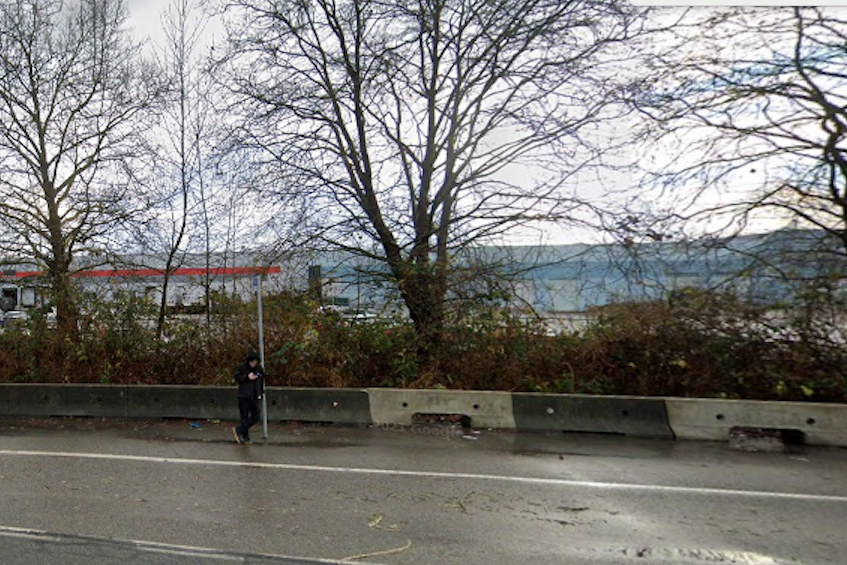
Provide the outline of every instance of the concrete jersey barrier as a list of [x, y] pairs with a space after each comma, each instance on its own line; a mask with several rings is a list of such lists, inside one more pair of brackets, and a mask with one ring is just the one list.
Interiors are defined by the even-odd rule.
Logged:
[[412, 426], [414, 414], [445, 414], [466, 416], [470, 418], [472, 426], [485, 428], [516, 429], [511, 394], [507, 392], [487, 391], [419, 390], [380, 388], [368, 388], [367, 393], [369, 398], [373, 423], [379, 425], [391, 424], [405, 426]]
[[87, 384], [81, 385], [39, 384], [0, 384], [0, 415], [44, 417], [57, 416], [74, 416], [120, 418], [127, 417], [127, 398], [126, 387], [120, 386]]
[[[181, 418], [238, 420], [235, 387], [166, 386], [128, 386], [128, 404], [127, 413], [129, 418]], [[361, 390], [339, 389], [315, 389], [268, 387], [268, 419], [272, 421], [298, 421], [364, 425], [371, 423], [367, 393]]]
[[365, 426], [372, 424], [371, 407], [367, 391], [358, 389], [279, 388], [275, 387], [268, 387], [268, 419], [274, 421], [296, 421]]
[[805, 442], [810, 445], [847, 446], [847, 405], [817, 403], [753, 401], [738, 400], [665, 398], [670, 425], [678, 439], [725, 441], [733, 428], [760, 428], [802, 431], [805, 436]]
[[674, 434], [669, 424], [665, 403], [662, 399], [614, 396], [568, 395], [559, 395], [524, 393], [514, 393], [512, 396], [517, 429], [523, 431], [544, 431], [609, 433], [640, 437], [674, 438]]
[[[807, 444], [847, 447], [847, 404], [829, 404], [732, 400], [543, 394], [490, 391], [418, 390], [382, 388], [356, 389], [327, 389], [268, 387], [268, 418], [272, 421], [320, 422], [347, 425], [412, 425], [416, 414], [446, 414], [466, 416], [473, 427], [524, 431], [612, 433], [630, 436], [725, 441], [734, 427], [802, 431]], [[0, 416], [70, 416], [124, 418], [175, 418], [236, 420], [238, 416], [234, 387], [116, 385], [0, 384]]]
[[237, 420], [239, 416], [236, 401], [235, 387], [201, 387], [185, 385], [157, 385], [153, 386], [137, 385], [130, 385], [125, 387], [127, 391], [127, 414], [129, 418], [176, 418]]

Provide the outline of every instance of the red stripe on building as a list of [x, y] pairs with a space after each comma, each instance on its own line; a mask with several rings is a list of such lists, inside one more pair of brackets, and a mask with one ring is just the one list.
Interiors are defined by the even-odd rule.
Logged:
[[[128, 270], [100, 270], [82, 271], [71, 275], [77, 278], [100, 278], [119, 277], [123, 278], [138, 277], [164, 276], [165, 271], [161, 269], [144, 269]], [[208, 270], [209, 275], [244, 275], [267, 274], [281, 274], [281, 267], [236, 267], [238, 268], [214, 268]], [[208, 271], [203, 268], [181, 268], [172, 272], [172, 276], [203, 276]], [[43, 276], [44, 272], [30, 271], [28, 272], [16, 272], [14, 276], [19, 279], [32, 277]]]

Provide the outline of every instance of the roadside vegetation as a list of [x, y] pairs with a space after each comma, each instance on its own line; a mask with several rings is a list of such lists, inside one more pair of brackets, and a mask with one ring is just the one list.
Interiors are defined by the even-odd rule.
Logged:
[[[657, 10], [617, 0], [583, 2], [458, 0], [382, 2], [370, 0], [169, 0], [158, 29], [139, 30], [129, 0], [0, 0], [0, 314], [0, 382], [45, 382], [230, 384], [230, 370], [256, 342], [254, 305], [213, 292], [212, 274], [234, 266], [236, 253], [259, 271], [280, 263], [305, 270], [314, 253], [340, 253], [371, 266], [409, 317], [348, 320], [297, 294], [269, 296], [266, 311], [267, 367], [274, 385], [335, 387], [387, 386], [835, 401], [845, 401], [845, 306], [841, 300], [847, 254], [847, 18], [835, 7], [727, 7], [699, 10]], [[749, 303], [730, 292], [683, 291], [664, 301], [614, 304], [593, 310], [580, 331], [553, 331], [530, 313], [503, 307], [503, 298], [473, 299], [474, 275], [504, 276], [493, 263], [470, 270], [463, 259], [488, 246], [540, 242], [618, 243], [614, 268], [637, 285], [643, 284], [640, 244], [669, 244], [714, 258], [702, 282], [695, 282], [683, 259], [668, 285], [713, 285], [712, 278], [743, 278], [750, 264], [810, 285], [785, 305]], [[159, 297], [156, 303], [128, 294], [104, 301], [81, 293], [75, 277], [106, 266], [157, 273], [142, 292]], [[794, 234], [801, 245], [814, 235], [821, 249], [795, 254], [794, 267], [770, 259], [781, 250], [769, 245], [727, 252], [734, 238], [761, 230]], [[203, 298], [184, 308], [172, 280], [201, 256]], [[41, 286], [43, 299], [23, 300], [21, 284]], [[24, 310], [43, 302], [53, 313]]]
[[[745, 303], [734, 295], [690, 290], [678, 293], [667, 301], [616, 304], [593, 310], [585, 330], [553, 334], [539, 321], [527, 321], [491, 304], [477, 303], [452, 312], [434, 368], [423, 373], [418, 366], [416, 334], [413, 324], [399, 319], [349, 320], [335, 313], [322, 313], [305, 297], [288, 293], [265, 298], [266, 361], [270, 385], [316, 387], [381, 387], [475, 389], [567, 393], [614, 394], [847, 402], [845, 331], [839, 321], [846, 309], [828, 294], [810, 293], [803, 308], [781, 311]], [[160, 340], [156, 340], [156, 304], [125, 295], [109, 307], [91, 298], [83, 299], [79, 341], [71, 342], [38, 317], [0, 333], [0, 378], [1, 382], [230, 385], [230, 371], [256, 343], [256, 305], [221, 296], [214, 297], [211, 327], [202, 315], [174, 315]]]

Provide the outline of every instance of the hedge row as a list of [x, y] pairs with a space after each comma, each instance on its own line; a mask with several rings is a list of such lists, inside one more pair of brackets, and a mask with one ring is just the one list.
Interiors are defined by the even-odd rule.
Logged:
[[[265, 306], [265, 338], [269, 383], [280, 386], [335, 387], [393, 386], [578, 393], [832, 401], [847, 401], [847, 349], [833, 304], [805, 306], [791, 315], [743, 304], [732, 296], [689, 292], [672, 301], [613, 305], [593, 312], [592, 321], [583, 331], [552, 334], [540, 323], [526, 321], [494, 307], [472, 308], [454, 316], [446, 331], [435, 369], [423, 374], [418, 370], [414, 329], [401, 319], [352, 323], [336, 315], [318, 313], [305, 299], [295, 295], [268, 296]], [[154, 306], [140, 299], [124, 297], [109, 305], [88, 301], [78, 341], [66, 341], [40, 320], [0, 334], [0, 381], [230, 385], [232, 369], [256, 343], [255, 307], [218, 296], [210, 320], [201, 315], [170, 319], [164, 339], [156, 340], [153, 328]]]

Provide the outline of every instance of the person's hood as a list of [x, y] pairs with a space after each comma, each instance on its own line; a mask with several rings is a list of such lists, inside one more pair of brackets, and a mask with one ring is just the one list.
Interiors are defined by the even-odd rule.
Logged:
[[247, 364], [254, 360], [257, 361], [261, 361], [259, 356], [256, 352], [252, 352], [247, 356], [246, 361]]

